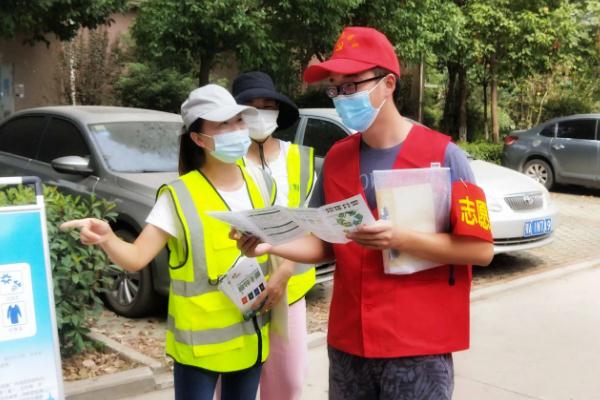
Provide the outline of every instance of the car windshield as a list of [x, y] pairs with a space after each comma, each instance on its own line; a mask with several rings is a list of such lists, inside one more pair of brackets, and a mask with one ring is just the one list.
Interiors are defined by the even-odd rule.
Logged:
[[112, 171], [129, 173], [152, 172], [170, 172], [177, 171], [178, 163], [178, 137], [181, 130], [181, 124], [176, 122], [136, 121], [138, 122], [120, 122], [96, 124], [89, 125], [90, 132], [108, 166]]

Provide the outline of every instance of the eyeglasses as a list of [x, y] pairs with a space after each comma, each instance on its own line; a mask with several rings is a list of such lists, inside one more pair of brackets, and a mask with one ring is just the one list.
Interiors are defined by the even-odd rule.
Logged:
[[353, 82], [347, 82], [342, 84], [338, 86], [333, 85], [326, 88], [326, 93], [329, 98], [334, 98], [341, 94], [342, 95], [351, 95], [357, 93], [357, 86], [363, 83], [380, 79], [385, 77], [387, 75], [380, 75], [382, 76], [377, 76], [366, 79], [361, 81]]

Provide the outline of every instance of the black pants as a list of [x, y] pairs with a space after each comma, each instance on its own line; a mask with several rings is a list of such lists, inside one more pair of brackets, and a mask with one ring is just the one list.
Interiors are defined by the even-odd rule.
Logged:
[[450, 400], [452, 396], [454, 381], [452, 354], [394, 358], [364, 358], [349, 354], [329, 347], [329, 400]]

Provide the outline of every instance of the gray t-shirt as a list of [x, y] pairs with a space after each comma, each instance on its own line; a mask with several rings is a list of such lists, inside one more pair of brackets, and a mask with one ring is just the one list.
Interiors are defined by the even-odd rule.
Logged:
[[[372, 171], [377, 170], [386, 170], [391, 169], [397, 159], [398, 153], [402, 147], [402, 143], [390, 148], [383, 149], [371, 148], [361, 140], [360, 153], [360, 175], [361, 183], [365, 192], [368, 204], [372, 209], [376, 208], [375, 192], [374, 188]], [[466, 182], [476, 183], [467, 157], [463, 150], [454, 143], [449, 143], [445, 151], [443, 166], [450, 168], [451, 182], [462, 180]], [[322, 172], [321, 170], [308, 206], [313, 207], [319, 207], [325, 204], [324, 192], [322, 181]]]

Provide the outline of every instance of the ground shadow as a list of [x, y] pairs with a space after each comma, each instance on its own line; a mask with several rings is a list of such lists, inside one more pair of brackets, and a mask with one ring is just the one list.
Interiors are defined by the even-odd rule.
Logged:
[[551, 191], [557, 193], [578, 195], [589, 196], [600, 197], [600, 189], [590, 188], [585, 187], [581, 186], [569, 185], [555, 185]]

